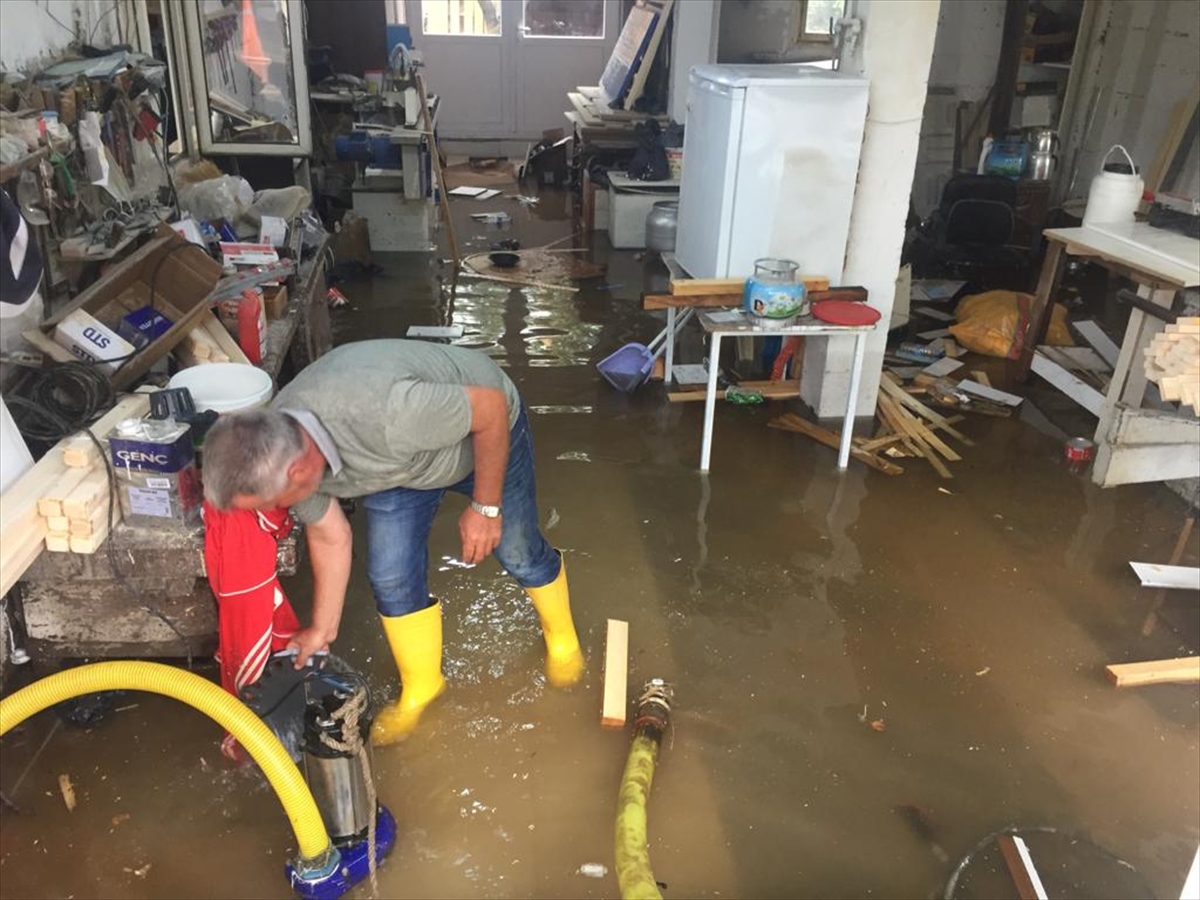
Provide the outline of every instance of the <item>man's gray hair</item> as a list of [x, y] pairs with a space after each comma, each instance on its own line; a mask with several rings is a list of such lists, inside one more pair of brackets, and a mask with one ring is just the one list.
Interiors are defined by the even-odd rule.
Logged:
[[229, 509], [236, 494], [269, 499], [279, 494], [287, 485], [289, 466], [305, 452], [302, 427], [293, 418], [270, 408], [222, 414], [205, 436], [202, 453], [204, 490], [206, 499], [219, 509]]

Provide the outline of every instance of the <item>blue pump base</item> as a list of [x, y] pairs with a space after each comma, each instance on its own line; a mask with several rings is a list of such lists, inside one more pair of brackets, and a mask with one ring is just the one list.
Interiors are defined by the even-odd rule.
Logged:
[[[298, 871], [294, 862], [289, 862], [285, 867], [285, 873], [296, 896], [305, 900], [338, 900], [359, 883], [369, 877], [368, 841], [364, 839], [353, 844], [334, 851], [327, 865], [317, 870]], [[376, 860], [379, 865], [394, 847], [397, 831], [396, 821], [388, 809], [380, 804], [377, 811], [376, 830]]]

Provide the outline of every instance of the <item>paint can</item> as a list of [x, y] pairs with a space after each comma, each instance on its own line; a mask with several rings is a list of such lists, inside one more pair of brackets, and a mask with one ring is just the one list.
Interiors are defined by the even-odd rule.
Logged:
[[1074, 437], [1064, 443], [1064, 457], [1068, 464], [1069, 469], [1073, 472], [1079, 472], [1086, 468], [1095, 455], [1095, 444], [1091, 440], [1081, 437]]

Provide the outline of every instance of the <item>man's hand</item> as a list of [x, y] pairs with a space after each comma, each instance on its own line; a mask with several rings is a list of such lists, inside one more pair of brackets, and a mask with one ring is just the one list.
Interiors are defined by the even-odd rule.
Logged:
[[482, 515], [469, 505], [460, 518], [459, 527], [463, 545], [462, 554], [462, 561], [469, 564], [478, 564], [490, 555], [500, 543], [502, 531], [502, 517], [490, 518]]
[[336, 638], [336, 634], [330, 635], [314, 626], [297, 631], [288, 644], [288, 649], [297, 652], [294, 667], [298, 670], [304, 667], [313, 654], [319, 652], [328, 652], [330, 643]]

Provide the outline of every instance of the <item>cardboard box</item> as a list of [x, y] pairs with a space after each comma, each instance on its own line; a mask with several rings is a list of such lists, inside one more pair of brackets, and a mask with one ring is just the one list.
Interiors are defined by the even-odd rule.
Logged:
[[78, 358], [95, 364], [103, 371], [112, 375], [136, 352], [134, 346], [83, 309], [76, 309], [55, 325], [54, 341]]
[[284, 284], [272, 287], [263, 287], [263, 303], [267, 320], [274, 320], [282, 318], [286, 313], [289, 301], [287, 288]]
[[114, 332], [128, 313], [148, 307], [159, 312], [174, 324], [110, 376], [116, 390], [126, 389], [143, 376], [153, 364], [180, 343], [209, 304], [208, 297], [222, 273], [221, 266], [195, 245], [191, 245], [164, 224], [152, 239], [112, 268], [60, 312], [51, 317], [40, 329], [24, 332], [26, 339], [52, 359], [63, 363], [78, 358], [50, 337], [55, 328], [77, 310], [83, 310]]

